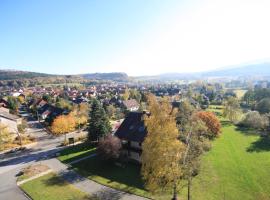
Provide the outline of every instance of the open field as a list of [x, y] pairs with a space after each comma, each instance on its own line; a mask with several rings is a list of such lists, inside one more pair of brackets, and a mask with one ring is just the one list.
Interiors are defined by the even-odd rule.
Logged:
[[193, 199], [203, 199], [214, 200], [218, 199], [239, 200], [239, 199], [252, 200], [258, 199], [263, 200], [270, 200], [270, 175], [269, 171], [270, 161], [270, 138], [261, 138], [257, 135], [249, 131], [238, 130], [235, 126], [224, 123], [223, 128], [223, 133], [213, 144], [212, 150], [203, 157], [202, 167], [200, 175], [194, 179], [193, 188]]
[[236, 93], [237, 98], [241, 99], [245, 94], [247, 91], [248, 90], [241, 89], [238, 89], [234, 90], [235, 95]]
[[43, 176], [23, 184], [21, 187], [33, 200], [60, 200], [58, 199], [65, 200], [93, 200], [84, 193], [77, 189], [73, 186], [57, 176], [53, 173], [50, 173], [50, 174]]
[[[211, 151], [202, 157], [202, 167], [199, 176], [194, 179], [192, 191], [193, 199], [198, 200], [206, 199], [210, 200], [223, 199], [235, 200], [244, 199], [248, 200], [261, 199], [270, 200], [270, 175], [269, 171], [270, 161], [270, 139], [266, 138], [262, 138], [251, 131], [239, 130], [233, 125], [223, 122], [223, 134], [217, 140], [213, 142]], [[105, 185], [127, 191], [137, 194], [146, 196], [150, 195], [143, 189], [143, 183], [139, 176], [139, 167], [130, 164], [123, 168], [112, 165], [105, 165], [95, 157], [81, 162], [74, 165], [75, 169], [90, 179]], [[186, 196], [186, 189], [182, 189], [181, 194], [182, 199]]]

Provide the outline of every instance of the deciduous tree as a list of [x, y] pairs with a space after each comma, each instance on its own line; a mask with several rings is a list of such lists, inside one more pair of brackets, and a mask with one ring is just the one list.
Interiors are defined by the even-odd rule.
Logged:
[[235, 121], [239, 120], [241, 113], [240, 105], [237, 98], [232, 96], [230, 97], [229, 97], [225, 103], [224, 108], [223, 114], [225, 118], [226, 117], [232, 122], [237, 122]]
[[249, 127], [257, 129], [267, 129], [265, 128], [269, 126], [269, 121], [268, 117], [264, 115], [260, 115], [260, 113], [256, 111], [249, 111], [245, 116], [241, 124], [247, 127]]
[[149, 95], [148, 100], [149, 107], [151, 115], [145, 118], [145, 124], [147, 128], [147, 135], [142, 145], [142, 176], [146, 184], [146, 188], [153, 192], [158, 191], [162, 189], [171, 189], [177, 186], [179, 182], [182, 172], [180, 165], [180, 161], [184, 152], [185, 146], [179, 139], [179, 132], [177, 128], [175, 118], [175, 114], [172, 110], [171, 106], [167, 99], [162, 99], [162, 103], [159, 103], [154, 95]]
[[113, 160], [118, 158], [120, 154], [120, 150], [122, 146], [121, 143], [120, 139], [110, 134], [109, 134], [99, 140], [97, 151], [98, 153], [103, 159], [108, 160]]
[[3, 150], [4, 144], [9, 143], [12, 141], [11, 134], [8, 129], [8, 127], [0, 123], [0, 150]]
[[208, 130], [207, 129], [206, 136], [210, 139], [212, 139], [218, 136], [218, 135], [221, 131], [221, 124], [219, 120], [214, 113], [205, 111], [201, 111], [196, 113], [196, 116], [204, 122]]
[[66, 134], [66, 133], [74, 131], [76, 126], [76, 122], [74, 116], [71, 114], [67, 115], [61, 115], [54, 119], [54, 120], [51, 127], [52, 132], [57, 135]]
[[256, 106], [256, 110], [258, 110], [261, 114], [270, 113], [270, 98], [265, 98], [261, 100], [260, 100]]

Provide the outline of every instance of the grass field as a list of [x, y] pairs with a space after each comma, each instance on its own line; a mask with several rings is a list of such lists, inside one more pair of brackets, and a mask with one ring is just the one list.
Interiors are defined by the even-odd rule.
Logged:
[[[220, 116], [223, 124], [222, 132], [221, 136], [212, 142], [212, 149], [202, 157], [202, 165], [200, 173], [193, 181], [192, 192], [192, 200], [214, 200], [218, 199], [231, 200], [237, 200], [241, 199], [250, 200], [270, 200], [270, 139], [266, 137], [260, 137], [255, 131], [240, 129], [226, 121]], [[124, 168], [113, 165], [107, 165], [101, 162], [96, 156], [87, 160], [81, 162], [74, 165], [75, 169], [90, 179], [108, 186], [140, 195], [149, 196], [148, 192], [144, 190], [143, 183], [140, 177], [140, 167], [129, 164]], [[208, 110], [220, 114], [222, 111], [222, 106], [210, 106]], [[180, 192], [181, 199], [186, 199], [186, 187]], [[166, 195], [159, 198], [162, 199], [171, 199]]]
[[245, 94], [248, 90], [241, 89], [237, 89], [235, 90], [234, 91], [235, 95], [236, 93], [237, 98], [241, 99]]
[[140, 166], [136, 164], [127, 163], [125, 167], [116, 166], [112, 163], [105, 163], [96, 156], [88, 159], [79, 163], [74, 164], [73, 166], [79, 173], [88, 178], [104, 185], [124, 191], [135, 194], [143, 196], [149, 196], [149, 194], [144, 190], [143, 183], [139, 175], [140, 173]]
[[47, 175], [46, 175], [25, 183], [25, 184], [21, 185], [21, 188], [34, 200], [92, 200], [92, 198], [91, 198], [84, 193], [74, 187], [66, 182], [62, 179], [52, 173], [51, 173]]
[[[250, 200], [270, 200], [270, 139], [262, 138], [251, 131], [238, 130], [236, 126], [223, 122], [222, 134], [218, 139], [213, 142], [211, 151], [202, 157], [202, 166], [200, 174], [193, 181], [192, 194], [193, 200], [215, 200], [220, 199], [237, 200], [241, 199]], [[116, 166], [103, 164], [96, 158], [92, 158], [76, 164], [73, 166], [85, 176], [95, 181], [108, 186], [131, 192], [137, 194], [146, 196], [150, 195], [143, 189], [143, 183], [139, 176], [139, 168], [135, 167], [131, 164], [124, 169]], [[181, 191], [182, 200], [186, 197], [186, 188]], [[160, 199], [170, 199], [167, 195]]]
[[228, 124], [223, 125], [223, 133], [213, 144], [212, 150], [203, 157], [202, 168], [199, 176], [194, 179], [193, 188], [193, 200], [202, 199], [213, 200], [220, 199], [237, 200], [241, 199], [250, 200], [270, 200], [270, 173], [269, 169], [270, 165], [270, 142], [269, 138], [261, 138], [257, 135], [250, 132], [250, 130], [246, 135], [245, 131], [238, 130], [235, 126]]
[[60, 152], [60, 156], [58, 156], [58, 158], [61, 162], [68, 163], [73, 161], [90, 155], [94, 153], [95, 153], [96, 149], [97, 148], [93, 145], [88, 143], [83, 143], [73, 146], [71, 146], [65, 149]]

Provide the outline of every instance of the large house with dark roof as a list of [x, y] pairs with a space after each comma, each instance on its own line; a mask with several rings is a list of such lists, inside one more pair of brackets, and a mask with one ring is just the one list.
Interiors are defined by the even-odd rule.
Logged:
[[144, 112], [130, 112], [125, 119], [118, 129], [115, 133], [115, 137], [116, 136], [121, 139], [123, 147], [123, 153], [129, 158], [136, 161], [141, 162], [141, 154], [142, 152], [141, 145], [145, 138], [147, 134], [147, 131], [144, 122], [144, 117], [148, 115]]

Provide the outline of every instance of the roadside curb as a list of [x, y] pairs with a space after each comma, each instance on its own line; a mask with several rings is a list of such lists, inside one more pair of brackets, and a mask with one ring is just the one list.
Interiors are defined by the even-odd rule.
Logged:
[[22, 192], [27, 199], [32, 200], [33, 200], [30, 195], [27, 194], [22, 188], [18, 186], [18, 187]]
[[50, 169], [46, 171], [36, 175], [27, 179], [20, 181], [17, 182], [18, 187], [19, 186], [27, 182], [35, 179], [45, 175], [54, 171], [51, 169]]

